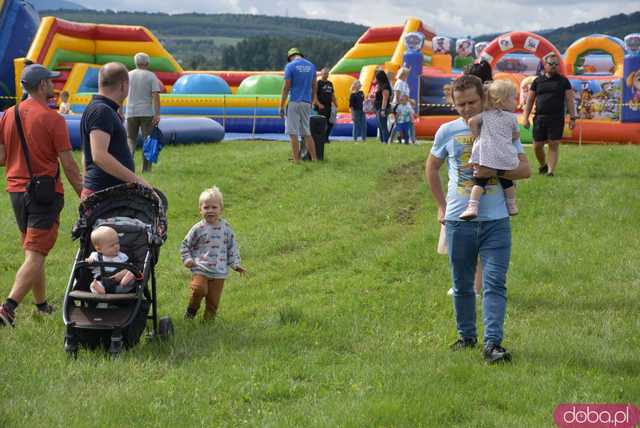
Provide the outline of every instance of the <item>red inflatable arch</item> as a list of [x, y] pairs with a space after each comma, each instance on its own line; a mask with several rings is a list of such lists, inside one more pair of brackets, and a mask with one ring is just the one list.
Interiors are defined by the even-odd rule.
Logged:
[[564, 70], [564, 65], [562, 55], [553, 44], [543, 37], [534, 33], [526, 32], [511, 32], [497, 37], [487, 45], [480, 55], [480, 59], [486, 59], [494, 68], [499, 60], [506, 54], [518, 52], [531, 53], [541, 59], [551, 52], [555, 52], [560, 63], [557, 70]]

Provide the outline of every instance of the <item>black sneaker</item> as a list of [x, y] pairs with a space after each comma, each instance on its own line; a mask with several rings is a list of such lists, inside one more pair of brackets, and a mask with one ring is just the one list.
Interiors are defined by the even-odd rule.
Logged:
[[43, 307], [38, 307], [36, 304], [36, 309], [38, 314], [43, 315], [48, 315], [52, 314], [55, 310], [55, 307], [52, 305], [48, 303]]
[[486, 362], [491, 364], [495, 363], [504, 362], [511, 362], [511, 354], [504, 348], [500, 346], [494, 345], [490, 345], [483, 348], [483, 355]]
[[185, 321], [186, 320], [194, 319], [197, 311], [192, 309], [191, 307], [188, 307], [185, 312], [184, 317]]
[[4, 305], [0, 305], [0, 326], [6, 326], [15, 327], [15, 316], [14, 311], [9, 308], [3, 304]]
[[544, 175], [548, 172], [548, 165], [546, 164], [538, 168], [539, 171], [539, 174]]
[[475, 347], [477, 343], [477, 339], [475, 338], [460, 338], [450, 346], [450, 350], [457, 351], [469, 348], [473, 348]]

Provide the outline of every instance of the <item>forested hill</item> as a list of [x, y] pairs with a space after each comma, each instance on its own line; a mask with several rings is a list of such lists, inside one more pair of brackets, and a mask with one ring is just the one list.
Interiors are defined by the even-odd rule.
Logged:
[[35, 8], [38, 12], [39, 11], [50, 9], [67, 9], [71, 10], [82, 9], [87, 9], [81, 5], [71, 1], [63, 0], [28, 0]]
[[[51, 15], [74, 21], [127, 25], [140, 25], [149, 28], [186, 69], [210, 69], [281, 70], [286, 60], [286, 50], [293, 46], [299, 47], [318, 67], [334, 65], [369, 27], [357, 24], [325, 20], [242, 14], [177, 14], [80, 10], [40, 11], [41, 16]], [[551, 41], [562, 52], [573, 42], [581, 37], [597, 33], [621, 37], [633, 32], [640, 32], [640, 12], [629, 14], [619, 14], [607, 18], [556, 29], [540, 31], [542, 35]], [[475, 36], [475, 41], [492, 40], [497, 34]], [[526, 23], [522, 23], [522, 27], [513, 28], [513, 30], [526, 30]]]
[[88, 22], [125, 25], [141, 25], [151, 30], [186, 69], [208, 69], [281, 70], [286, 62], [286, 51], [293, 46], [300, 48], [318, 67], [334, 65], [366, 30], [366, 26], [336, 21], [255, 15], [223, 14], [180, 14], [172, 15], [161, 13], [123, 12], [84, 10], [65, 10], [61, 11], [41, 11], [41, 16], [51, 15], [77, 22]]
[[[620, 14], [597, 20], [539, 32], [551, 42], [563, 53], [572, 43], [582, 37], [594, 34], [605, 34], [623, 39], [627, 34], [640, 32], [640, 11], [629, 14]], [[475, 37], [475, 41], [489, 41], [500, 34], [489, 34]], [[514, 27], [514, 31], [523, 29]]]
[[172, 15], [161, 13], [127, 12], [81, 10], [64, 10], [62, 11], [40, 11], [41, 17], [48, 14], [73, 21], [145, 26], [161, 37], [170, 36], [219, 37], [236, 38], [240, 39], [252, 36], [279, 36], [303, 38], [308, 37], [330, 38], [351, 41], [356, 40], [368, 27], [356, 24], [325, 20], [242, 14], [176, 14]]

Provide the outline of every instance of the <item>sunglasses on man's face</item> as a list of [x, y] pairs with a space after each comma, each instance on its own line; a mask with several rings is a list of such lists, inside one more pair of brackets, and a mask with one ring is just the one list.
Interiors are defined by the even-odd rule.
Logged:
[[551, 61], [550, 62], [546, 62], [547, 65], [552, 66], [556, 66], [560, 63]]

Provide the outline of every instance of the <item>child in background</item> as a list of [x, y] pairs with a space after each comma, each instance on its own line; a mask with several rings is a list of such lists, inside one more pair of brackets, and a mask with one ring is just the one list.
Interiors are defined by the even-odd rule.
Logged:
[[[469, 119], [469, 127], [476, 139], [473, 145], [470, 161], [477, 169], [488, 168], [497, 171], [499, 180], [504, 192], [509, 216], [518, 215], [515, 196], [515, 188], [513, 182], [501, 177], [505, 170], [514, 170], [519, 164], [517, 150], [513, 143], [519, 139], [519, 129], [516, 117], [514, 113], [517, 105], [515, 85], [509, 81], [497, 80], [490, 83], [486, 88], [487, 104], [485, 111]], [[477, 218], [480, 199], [489, 179], [474, 177], [474, 183], [467, 208], [460, 218], [467, 221]]]
[[406, 94], [402, 94], [399, 99], [399, 103], [396, 107], [396, 128], [400, 135], [401, 142], [403, 139], [405, 144], [409, 144], [411, 139], [411, 126], [416, 117], [414, 109], [409, 102], [409, 98]]
[[[521, 81], [520, 88], [520, 96], [518, 108], [522, 110], [525, 109], [531, 85], [537, 76], [528, 76]], [[535, 114], [535, 103], [532, 108], [531, 114]]]
[[199, 197], [199, 210], [203, 220], [194, 225], [184, 239], [180, 248], [183, 265], [192, 271], [192, 279], [190, 284], [191, 296], [184, 317], [189, 320], [194, 318], [201, 304], [202, 299], [206, 298], [206, 306], [204, 316], [204, 321], [215, 318], [229, 267], [242, 275], [246, 274], [246, 270], [241, 266], [240, 256], [233, 231], [230, 226], [221, 216], [223, 209], [223, 195], [217, 186], [204, 190]]
[[351, 87], [351, 93], [349, 103], [349, 105], [351, 112], [353, 127], [353, 131], [352, 133], [354, 141], [358, 142], [358, 137], [361, 137], [362, 141], [366, 141], [366, 130], [367, 126], [366, 117], [363, 106], [365, 97], [363, 91], [361, 90], [362, 86], [360, 80], [355, 80]]
[[61, 101], [59, 106], [58, 111], [61, 114], [72, 114], [71, 110], [71, 106], [69, 102], [69, 93], [66, 91], [62, 91], [60, 94], [60, 101]]
[[[401, 67], [397, 72], [395, 76], [395, 82], [393, 86], [393, 94], [391, 103], [393, 116], [394, 119], [396, 115], [396, 108], [400, 103], [400, 99], [401, 95], [405, 94], [409, 97], [410, 91], [407, 81], [410, 71], [410, 69], [406, 67]], [[389, 141], [393, 142], [397, 137], [398, 143], [402, 143], [401, 135], [396, 125], [397, 122], [394, 121], [393, 125], [390, 129], [390, 136]]]
[[[102, 262], [125, 263], [128, 261], [128, 256], [120, 251], [120, 247], [118, 234], [113, 228], [106, 226], [100, 226], [91, 233], [91, 240], [95, 249], [85, 261], [89, 263], [96, 262]], [[129, 270], [123, 269], [111, 276], [105, 277], [102, 275], [114, 272], [118, 269], [115, 267], [95, 267], [91, 269], [94, 279], [90, 286], [90, 291], [95, 294], [116, 293], [127, 292], [131, 284], [135, 277]]]

